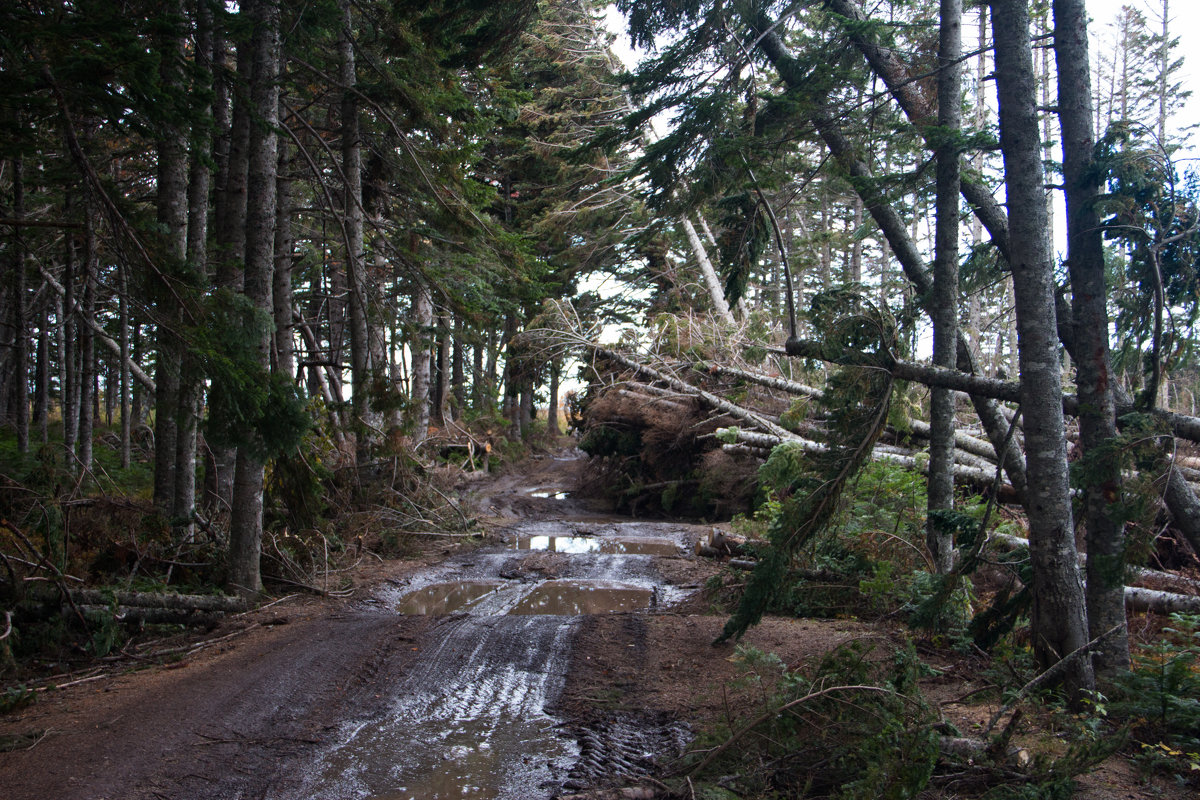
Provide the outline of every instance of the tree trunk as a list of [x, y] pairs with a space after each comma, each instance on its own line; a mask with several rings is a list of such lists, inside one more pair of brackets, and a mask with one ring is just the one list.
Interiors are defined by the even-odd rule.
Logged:
[[424, 283], [418, 283], [414, 290], [413, 301], [413, 321], [415, 328], [414, 338], [410, 346], [412, 351], [411, 404], [413, 416], [413, 445], [419, 445], [427, 439], [430, 420], [430, 389], [432, 350], [433, 306], [430, 290]]
[[293, 296], [292, 283], [294, 242], [291, 218], [294, 201], [293, 180], [289, 168], [288, 145], [282, 140], [279, 147], [278, 173], [276, 179], [277, 204], [272, 299], [275, 328], [272, 339], [272, 370], [294, 380], [296, 373], [294, 347]]
[[90, 199], [85, 202], [84, 241], [83, 300], [81, 311], [82, 324], [79, 338], [80, 378], [79, 432], [78, 467], [84, 474], [92, 470], [95, 415], [94, 406], [96, 360], [95, 355], [95, 335], [92, 327], [95, 323], [95, 291], [99, 262], [98, 244], [95, 229], [95, 213]]
[[[175, 507], [176, 474], [181, 400], [181, 375], [185, 349], [174, 324], [181, 314], [175, 289], [170, 283], [184, 276], [188, 242], [188, 166], [186, 134], [177, 121], [164, 122], [157, 144], [157, 220], [163, 232], [165, 261], [161, 274], [148, 277], [159, 284], [154, 287], [156, 322], [155, 460], [153, 502], [166, 514], [172, 514]], [[182, 0], [172, 0], [167, 10], [177, 23], [159, 39], [160, 61], [159, 75], [164, 91], [174, 94], [187, 91], [180, 67], [184, 61], [186, 43], [181, 21], [185, 14]]]
[[11, 297], [12, 357], [9, 374], [1, 377], [12, 382], [5, 389], [8, 395], [5, 399], [9, 402], [9, 412], [16, 430], [18, 453], [25, 454], [29, 449], [29, 408], [28, 385], [29, 349], [28, 300], [25, 249], [22, 227], [18, 224], [24, 219], [25, 207], [22, 157], [18, 156], [11, 160], [12, 171], [13, 219], [17, 222], [12, 229], [10, 260], [11, 277], [10, 284]]
[[130, 363], [131, 359], [130, 325], [128, 291], [128, 269], [123, 263], [118, 268], [118, 284], [119, 298], [118, 311], [120, 330], [120, 358], [121, 362], [120, 375], [121, 437], [121, 465], [124, 470], [131, 466], [132, 434], [132, 410], [131, 395], [132, 387]]
[[719, 279], [693, 224], [687, 216], [682, 216], [680, 221], [697, 262], [702, 277], [707, 288], [716, 313], [725, 323], [732, 326], [735, 322]]
[[362, 163], [358, 101], [356, 90], [356, 69], [352, 29], [353, 21], [350, 0], [340, 0], [342, 23], [339, 41], [340, 81], [342, 91], [341, 110], [341, 149], [343, 180], [343, 224], [345, 232], [345, 257], [350, 335], [350, 356], [352, 381], [351, 400], [354, 414], [358, 461], [363, 464], [378, 445], [379, 422], [372, 412], [370, 401], [371, 362], [369, 357], [368, 324], [368, 290], [364, 259], [362, 188]]
[[1123, 526], [1116, 513], [1123, 491], [1119, 460], [1101, 455], [1117, 434], [1108, 339], [1109, 324], [1102, 235], [1095, 203], [1101, 188], [1093, 173], [1091, 155], [1094, 146], [1086, 7], [1083, 0], [1054, 0], [1054, 42], [1058, 76], [1058, 111], [1061, 125], [1068, 236], [1067, 264], [1072, 290], [1072, 314], [1081, 446], [1084, 452], [1084, 516], [1087, 539], [1087, 608], [1090, 636], [1094, 638], [1116, 627], [1119, 633], [1106, 637], [1104, 649], [1093, 655], [1098, 677], [1110, 678], [1129, 668], [1128, 641], [1123, 593], [1125, 563]]
[[557, 438], [562, 432], [559, 423], [559, 415], [560, 397], [559, 399], [561, 363], [559, 359], [553, 358], [548, 365], [549, 373], [549, 399], [547, 429], [551, 437]]
[[[263, 128], [252, 138], [248, 155], [244, 293], [253, 306], [269, 316], [272, 311], [271, 290], [274, 267], [274, 231], [276, 216], [276, 193], [279, 49], [280, 41], [280, 14], [278, 0], [244, 0], [242, 10], [254, 25], [251, 43], [254, 64], [250, 86], [251, 105]], [[229, 582], [232, 588], [244, 596], [255, 596], [261, 588], [260, 568], [264, 479], [264, 460], [247, 447], [239, 447], [237, 457], [229, 538]], [[259, 330], [246, 331], [256, 349], [258, 363], [265, 370], [269, 369], [270, 332], [260, 326]]]
[[[1040, 667], [1045, 669], [1089, 642], [1083, 588], [1076, 561], [1067, 464], [1066, 438], [1061, 399], [1061, 370], [1058, 352], [1052, 256], [1041, 159], [1035, 83], [1030, 45], [1027, 0], [991, 0], [1000, 120], [1000, 135], [1010, 227], [1009, 258], [1013, 276], [1017, 321], [1022, 407], [1024, 413], [1028, 479], [1025, 507], [1030, 527], [1030, 551], [1033, 570], [1031, 625], [1034, 653]], [[1090, 657], [1077, 659], [1064, 675], [1068, 690], [1076, 703], [1094, 684]]]
[[453, 406], [452, 411], [455, 419], [460, 419], [465, 408], [466, 400], [465, 373], [465, 355], [464, 326], [462, 318], [456, 314], [454, 321], [453, 350], [451, 369], [451, 374]]
[[[961, 68], [958, 62], [961, 52], [962, 0], [941, 0], [938, 87], [938, 122], [943, 139], [936, 150], [936, 216], [933, 291], [930, 313], [933, 323], [933, 365], [949, 369], [955, 366], [958, 334], [959, 157], [957, 135], [961, 126]], [[927, 505], [927, 543], [938, 573], [949, 573], [954, 567], [954, 545], [951, 527], [934, 512], [953, 509], [954, 493], [955, 399], [950, 389], [936, 388], [931, 391], [930, 460]]]

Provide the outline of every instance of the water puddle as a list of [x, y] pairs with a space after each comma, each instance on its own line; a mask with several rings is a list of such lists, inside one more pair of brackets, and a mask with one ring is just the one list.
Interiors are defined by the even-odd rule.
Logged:
[[397, 609], [402, 615], [444, 615], [467, 609], [483, 598], [499, 590], [504, 584], [499, 581], [464, 581], [462, 582], [436, 583], [406, 595], [401, 601]]
[[[662, 583], [652, 556], [678, 556], [681, 552], [679, 526], [598, 517], [575, 521], [561, 519], [524, 521], [504, 548], [486, 547], [452, 558], [377, 596], [378, 605], [409, 615], [442, 615], [428, 644], [405, 673], [380, 672], [372, 680], [360, 712], [330, 735], [329, 743], [284, 786], [269, 795], [270, 800], [348, 800], [446, 800], [531, 800], [548, 797], [560, 789], [582, 757], [582, 746], [559, 727], [562, 722], [544, 710], [561, 692], [568, 669], [572, 635], [584, 615], [643, 611], [679, 599], [683, 591]], [[566, 493], [536, 486], [529, 496], [560, 499]], [[553, 558], [536, 558], [537, 552], [561, 554]]]
[[562, 781], [578, 757], [579, 747], [557, 731], [558, 720], [543, 711], [548, 699], [558, 695], [565, 680], [569, 637], [576, 621], [559, 617], [467, 617], [447, 625], [439, 643], [399, 685], [391, 688], [393, 700], [373, 715], [343, 726], [330, 746], [299, 776], [298, 787], [269, 795], [272, 800], [301, 797], [317, 800], [365, 799], [380, 800], [473, 800], [545, 797]]
[[563, 499], [567, 497], [569, 493], [564, 490], [555, 490], [541, 489], [529, 492], [529, 496], [536, 498], [549, 499]]
[[632, 611], [650, 607], [654, 594], [651, 589], [628, 585], [613, 584], [590, 581], [552, 580], [540, 583], [515, 606], [509, 613], [513, 615], [576, 615], [599, 614]]
[[544, 551], [571, 554], [596, 553], [600, 554], [673, 556], [679, 554], [679, 547], [673, 540], [661, 538], [570, 536], [530, 535], [520, 535], [515, 542], [517, 550]]

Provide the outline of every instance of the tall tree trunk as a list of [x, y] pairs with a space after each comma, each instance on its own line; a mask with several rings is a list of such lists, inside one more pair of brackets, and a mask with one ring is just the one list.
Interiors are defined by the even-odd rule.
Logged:
[[[1031, 628], [1035, 656], [1041, 669], [1048, 668], [1089, 641], [1083, 588], [1077, 565], [1068, 476], [1066, 438], [1062, 407], [1052, 256], [1041, 158], [1035, 82], [1029, 36], [1028, 0], [991, 0], [1000, 122], [1000, 135], [1010, 227], [1009, 258], [1013, 274], [1028, 477], [1025, 505], [1030, 527], [1030, 551], [1033, 570]], [[1095, 685], [1090, 658], [1075, 658], [1063, 677], [1075, 702]]]
[[1083, 0], [1054, 0], [1054, 43], [1058, 76], [1058, 111], [1062, 130], [1063, 164], [1068, 230], [1067, 264], [1072, 288], [1072, 315], [1081, 443], [1086, 466], [1083, 471], [1085, 493], [1084, 516], [1087, 539], [1087, 608], [1090, 636], [1094, 638], [1116, 627], [1119, 633], [1108, 636], [1094, 658], [1096, 676], [1108, 679], [1129, 668], [1128, 639], [1123, 595], [1125, 562], [1123, 525], [1116, 516], [1123, 490], [1119, 461], [1101, 455], [1117, 434], [1108, 338], [1109, 325], [1102, 235], [1095, 203], [1101, 188], [1094, 174], [1090, 157], [1094, 147], [1086, 6]]
[[29, 354], [28, 305], [24, 237], [20, 224], [25, 212], [23, 173], [23, 163], [21, 157], [17, 156], [11, 160], [13, 201], [12, 215], [17, 224], [12, 227], [10, 258], [11, 279], [10, 284], [11, 298], [10, 317], [13, 353], [9, 375], [1, 377], [12, 381], [7, 390], [11, 417], [16, 430], [18, 453], [25, 454], [29, 449], [29, 418], [28, 375]]
[[[73, 235], [68, 234], [64, 241], [63, 298], [57, 314], [59, 320], [60, 402], [62, 415], [64, 448], [70, 455], [75, 453], [78, 431], [78, 378], [76, 368], [76, 315], [74, 310], [76, 305], [75, 249], [76, 243]], [[69, 213], [71, 204], [69, 196], [64, 204], [64, 212]]]
[[296, 375], [294, 344], [294, 295], [292, 287], [294, 238], [291, 222], [294, 201], [293, 178], [290, 173], [289, 146], [281, 139], [279, 146], [278, 173], [276, 177], [276, 193], [277, 199], [272, 298], [275, 327], [272, 340], [272, 370], [293, 379]]
[[[201, 369], [194, 354], [184, 346], [181, 364], [175, 460], [175, 477], [172, 517], [179, 522], [181, 537], [188, 542], [194, 538], [196, 501], [196, 474], [199, 428], [203, 391]], [[212, 180], [209, 165], [212, 155], [212, 135], [206, 126], [201, 125], [192, 131], [188, 187], [187, 274], [198, 292], [208, 286], [208, 221]], [[198, 2], [195, 16], [196, 63], [198, 67], [196, 93], [202, 97], [214, 88], [214, 74], [211, 60], [214, 49], [214, 23], [212, 6], [205, 2]], [[211, 105], [203, 113], [212, 112]]]
[[[178, 121], [164, 122], [157, 143], [157, 220], [163, 231], [166, 263], [161, 275], [151, 275], [148, 280], [161, 282], [155, 288], [156, 329], [155, 458], [153, 501], [166, 514], [174, 513], [182, 365], [185, 349], [173, 324], [181, 315], [174, 287], [166, 283], [183, 277], [187, 256], [188, 218], [188, 165], [186, 136]], [[164, 34], [158, 44], [160, 56], [160, 80], [165, 92], [184, 93], [186, 89], [182, 72], [186, 43], [181, 23]], [[167, 11], [176, 20], [185, 19], [182, 0], [172, 0]]]
[[50, 369], [50, 355], [49, 302], [44, 298], [40, 304], [38, 325], [39, 329], [36, 354], [34, 415], [33, 419], [39, 430], [39, 440], [43, 446], [49, 443]]
[[465, 358], [464, 325], [461, 317], [455, 314], [453, 329], [453, 350], [451, 366], [451, 377], [453, 406], [452, 411], [455, 419], [461, 419], [466, 403], [466, 392], [464, 367]]
[[346, 234], [346, 274], [348, 293], [352, 386], [352, 403], [355, 419], [354, 426], [357, 436], [357, 457], [360, 463], [364, 463], [378, 444], [379, 421], [372, 412], [370, 401], [370, 363], [368, 334], [368, 290], [364, 259], [362, 188], [362, 165], [355, 57], [353, 40], [351, 3], [347, 0], [340, 0], [342, 23], [339, 41], [340, 81], [342, 91], [341, 112], [341, 149], [343, 180], [343, 224]]
[[[251, 42], [254, 66], [250, 86], [251, 104], [262, 128], [252, 138], [248, 154], [244, 294], [254, 307], [268, 315], [272, 312], [271, 291], [274, 262], [274, 231], [276, 215], [276, 193], [279, 49], [280, 43], [280, 19], [279, 0], [243, 0], [242, 10], [253, 24], [254, 33]], [[260, 564], [263, 514], [264, 460], [247, 447], [239, 447], [237, 456], [229, 540], [230, 586], [241, 594], [252, 597], [261, 589]], [[269, 370], [270, 332], [260, 326], [257, 330], [247, 331], [257, 352], [257, 361], [264, 370]]]
[[[213, 273], [217, 287], [237, 291], [242, 289], [245, 251], [245, 226], [247, 207], [247, 169], [252, 127], [250, 104], [244, 85], [218, 76], [214, 118], [217, 135], [214, 144], [214, 159], [216, 166], [213, 197]], [[203, 507], [211, 513], [232, 505], [236, 447], [207, 444], [204, 454], [205, 472]], [[251, 77], [253, 62], [250, 47], [243, 43], [236, 49], [236, 74], [244, 81]], [[214, 63], [224, 62], [227, 45], [223, 30], [220, 36], [214, 35], [213, 54]]]
[[[959, 160], [957, 136], [961, 126], [961, 38], [962, 0], [941, 0], [938, 87], [938, 119], [943, 139], [937, 147], [935, 255], [933, 273], [933, 296], [930, 310], [933, 323], [933, 365], [953, 369], [956, 363], [956, 348], [959, 335], [958, 318]], [[953, 509], [954, 493], [955, 402], [953, 392], [936, 388], [931, 390], [931, 419], [930, 456], [927, 503], [927, 543], [938, 573], [949, 573], [954, 567], [954, 546], [951, 526], [936, 514]]]
[[428, 286], [419, 282], [414, 289], [413, 300], [413, 321], [415, 332], [412, 344], [411, 406], [413, 410], [413, 445], [419, 445], [427, 439], [430, 420], [430, 393], [432, 346], [433, 311], [432, 297]]
[[132, 386], [130, 365], [131, 353], [129, 308], [128, 295], [128, 269], [123, 263], [118, 265], [118, 311], [120, 330], [120, 378], [121, 432], [120, 456], [122, 469], [127, 469], [131, 466], [132, 434], [132, 411], [131, 396]]
[[472, 369], [471, 398], [472, 406], [475, 411], [484, 411], [485, 386], [485, 373], [484, 369], [485, 363], [486, 337], [480, 337], [472, 346]]
[[449, 413], [450, 395], [450, 355], [451, 333], [448, 315], [443, 314], [438, 316], [438, 331], [436, 365], [436, 380], [434, 384], [434, 397], [433, 408], [438, 424], [444, 426], [450, 417]]
[[90, 197], [85, 203], [84, 222], [83, 302], [81, 309], [82, 322], [79, 339], [80, 373], [79, 435], [78, 464], [80, 471], [90, 472], [92, 468], [95, 413], [94, 405], [96, 360], [95, 355], [95, 336], [92, 326], [94, 322], [96, 301], [95, 295], [99, 260], [98, 244], [95, 229], [96, 214]]

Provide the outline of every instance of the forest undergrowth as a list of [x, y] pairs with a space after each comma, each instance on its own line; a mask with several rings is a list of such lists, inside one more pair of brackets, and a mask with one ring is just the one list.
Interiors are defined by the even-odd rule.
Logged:
[[[113, 433], [98, 430], [94, 469], [82, 474], [63, 460], [64, 449], [52, 440], [27, 456], [19, 457], [10, 431], [0, 431], [0, 587], [0, 683], [6, 687], [0, 710], [31, 700], [26, 685], [53, 674], [134, 657], [151, 641], [198, 635], [213, 628], [227, 612], [247, 609], [245, 602], [226, 595], [229, 509], [211, 503], [190, 519], [171, 519], [151, 503], [152, 441], [135, 450], [130, 466], [122, 469]], [[360, 466], [327, 431], [315, 426], [294, 453], [276, 458], [267, 469], [261, 559], [265, 599], [297, 592], [332, 597], [348, 595], [352, 572], [365, 561], [408, 557], [419, 539], [478, 538], [477, 519], [454, 489], [464, 472], [500, 468], [540, 446], [536, 437], [528, 445], [505, 440], [502, 421], [482, 417], [433, 429], [424, 446], [415, 451], [404, 442]]]

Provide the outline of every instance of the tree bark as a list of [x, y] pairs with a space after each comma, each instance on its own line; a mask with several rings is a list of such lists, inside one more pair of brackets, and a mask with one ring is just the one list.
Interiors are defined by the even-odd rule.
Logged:
[[[1058, 353], [1053, 272], [1037, 116], [1036, 88], [1030, 45], [1027, 0], [990, 0], [993, 16], [1001, 144], [1010, 227], [1009, 259], [1012, 270], [1017, 318], [1022, 407], [1024, 412], [1029, 484], [1025, 505], [1030, 528], [1030, 551], [1033, 570], [1031, 624], [1034, 654], [1043, 670], [1089, 642], [1083, 587], [1076, 562], [1068, 478], [1066, 438], [1061, 399], [1061, 369]], [[1090, 658], [1079, 658], [1065, 673], [1065, 683], [1075, 703], [1095, 685]]]
[[1123, 525], [1117, 514], [1123, 491], [1119, 460], [1100, 455], [1117, 434], [1108, 338], [1109, 325], [1102, 232], [1095, 204], [1101, 188], [1092, 168], [1094, 140], [1086, 6], [1083, 0], [1054, 0], [1054, 45], [1058, 77], [1058, 112], [1061, 126], [1068, 239], [1067, 265], [1072, 289], [1071, 301], [1081, 444], [1086, 466], [1082, 472], [1085, 496], [1084, 517], [1087, 540], [1087, 607], [1090, 637], [1094, 638], [1116, 627], [1119, 631], [1105, 638], [1105, 647], [1093, 655], [1097, 677], [1110, 678], [1129, 668], [1128, 637], [1123, 596], [1125, 553]]
[[[280, 19], [279, 0], [243, 0], [242, 10], [254, 25], [251, 43], [254, 64], [250, 86], [251, 104], [262, 127], [251, 140], [248, 156], [244, 294], [253, 306], [269, 316], [272, 311], [271, 292], [274, 263], [274, 230], [276, 218], [276, 193], [279, 49], [280, 45]], [[255, 596], [261, 589], [260, 567], [264, 480], [264, 460], [247, 447], [239, 447], [237, 457], [229, 538], [230, 586], [242, 596]], [[256, 349], [258, 364], [269, 370], [270, 331], [264, 328], [247, 332]]]
[[18, 453], [25, 454], [29, 449], [29, 409], [28, 386], [29, 344], [28, 305], [25, 248], [22, 226], [25, 214], [23, 160], [19, 155], [11, 159], [12, 177], [13, 220], [10, 255], [10, 322], [12, 333], [12, 358], [8, 373], [0, 378], [11, 382], [2, 390], [7, 393], [8, 411], [16, 430]]
[[728, 325], [734, 325], [735, 321], [716, 272], [708, 256], [695, 228], [687, 216], [682, 216], [680, 221], [697, 262], [702, 277], [717, 315]]
[[[166, 515], [174, 511], [182, 364], [185, 349], [171, 322], [179, 319], [180, 311], [172, 288], [164, 283], [182, 277], [187, 257], [188, 217], [188, 164], [186, 135], [177, 120], [163, 122], [157, 143], [157, 220], [163, 232], [166, 263], [157, 276], [150, 276], [150, 280], [164, 284], [154, 286], [155, 306], [158, 315], [156, 331], [155, 451], [153, 503]], [[160, 55], [160, 79], [164, 92], [185, 93], [186, 87], [181, 69], [185, 56], [186, 42], [181, 20], [185, 18], [182, 0], [172, 0], [167, 13], [177, 21], [175, 28], [164, 32], [158, 44]]]
[[[941, 0], [938, 87], [939, 140], [936, 152], [936, 215], [933, 290], [930, 313], [933, 323], [933, 364], [947, 369], [955, 367], [958, 329], [958, 259], [960, 175], [958, 134], [961, 126], [961, 70], [958, 61], [961, 51], [962, 0]], [[931, 391], [930, 457], [927, 504], [926, 540], [937, 572], [948, 574], [954, 567], [954, 544], [951, 529], [935, 512], [951, 510], [954, 503], [953, 466], [954, 462], [955, 400], [952, 391], [935, 387]]]
[[415, 329], [413, 340], [410, 345], [412, 351], [411, 402], [413, 417], [413, 445], [419, 445], [427, 439], [430, 422], [430, 390], [432, 346], [433, 310], [432, 298], [429, 287], [419, 282], [414, 289], [413, 300], [413, 322]]
[[345, 268], [348, 293], [352, 386], [351, 401], [355, 418], [358, 463], [364, 463], [378, 444], [379, 422], [372, 413], [370, 402], [370, 386], [371, 370], [368, 335], [368, 291], [364, 260], [361, 140], [353, 34], [352, 4], [347, 0], [339, 0], [342, 17], [339, 41], [340, 81], [342, 91], [341, 110], [341, 150], [343, 181], [343, 224], [346, 236]]
[[96, 364], [94, 335], [96, 298], [96, 283], [99, 266], [98, 242], [95, 230], [96, 215], [90, 199], [85, 202], [83, 285], [82, 322], [79, 339], [80, 381], [78, 469], [85, 473], [92, 470], [95, 414], [94, 405]]

